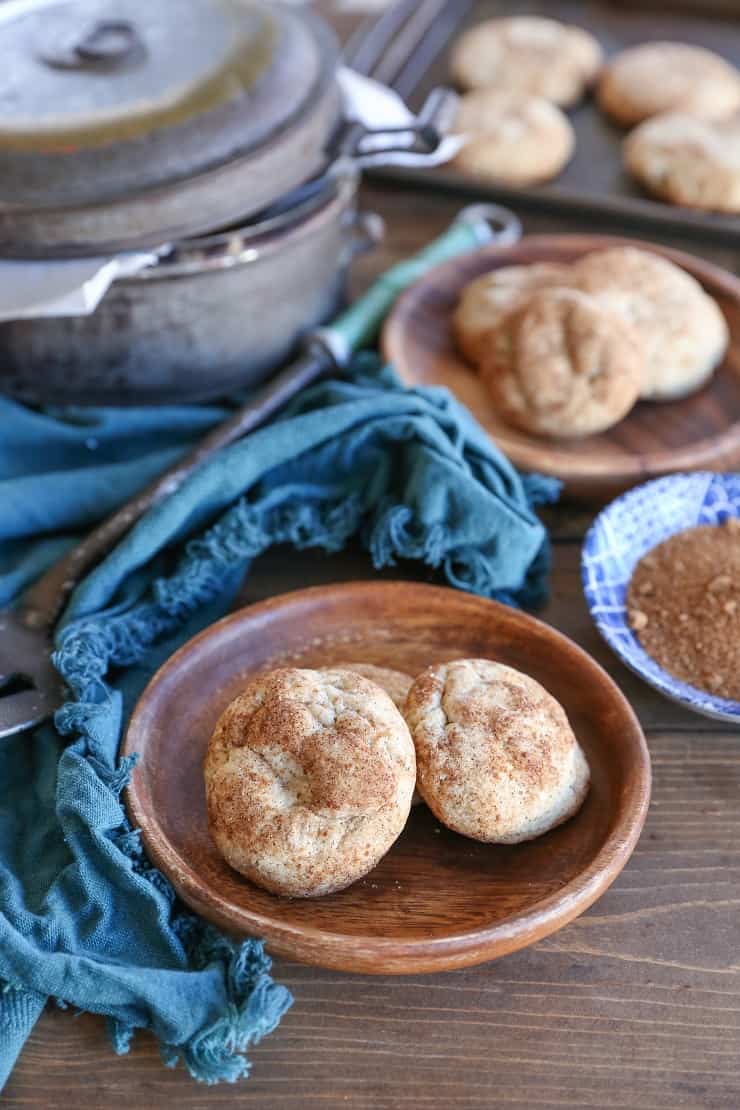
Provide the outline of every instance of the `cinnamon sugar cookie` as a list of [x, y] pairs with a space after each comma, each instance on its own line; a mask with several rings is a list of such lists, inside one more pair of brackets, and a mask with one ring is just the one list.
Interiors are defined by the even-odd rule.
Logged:
[[644, 354], [640, 392], [643, 399], [670, 400], [684, 396], [698, 389], [707, 381], [723, 358], [728, 342], [728, 327], [722, 312], [692, 276], [668, 260], [652, 252], [632, 247], [615, 247], [590, 253], [573, 265], [574, 279], [578, 287], [596, 299], [602, 307], [626, 321], [637, 336]]
[[399, 711], [403, 712], [407, 695], [414, 678], [405, 673], [391, 668], [363, 662], [341, 662], [331, 667], [321, 668], [321, 673], [338, 669], [347, 670], [360, 675], [376, 684], [388, 694]]
[[671, 203], [706, 210], [730, 213], [740, 212], [740, 111], [725, 119], [707, 120], [681, 113], [666, 113], [647, 120], [631, 132], [624, 144], [625, 165], [630, 173], [651, 193]]
[[496, 183], [522, 187], [543, 183], [557, 176], [570, 159], [575, 143], [573, 128], [562, 111], [542, 97], [525, 96], [495, 89], [478, 89], [461, 97], [455, 130], [466, 136], [466, 142], [451, 163], [462, 171]]
[[488, 20], [472, 27], [459, 38], [453, 48], [450, 63], [453, 79], [466, 89], [493, 88], [510, 93], [539, 96], [561, 106], [570, 106], [580, 99], [597, 74], [602, 60], [601, 46], [593, 36], [581, 28], [540, 16], [515, 16]]
[[[376, 684], [388, 694], [403, 716], [406, 698], [413, 681], [412, 677], [404, 672], [374, 664], [359, 662], [341, 662], [333, 668], [321, 668], [325, 670], [338, 668], [348, 670], [363, 676]], [[421, 804], [423, 800], [415, 789], [411, 803], [412, 807]]]
[[641, 384], [642, 348], [629, 325], [579, 290], [558, 288], [541, 290], [527, 297], [492, 329], [481, 346], [480, 374], [490, 393], [496, 409], [507, 422], [532, 434], [562, 437], [578, 437], [600, 432], [621, 420], [636, 402]]
[[605, 66], [598, 84], [597, 95], [599, 105], [605, 113], [622, 125], [631, 126], [659, 113], [674, 111], [710, 118], [726, 116], [740, 107], [740, 73], [719, 55], [700, 47], [671, 42], [648, 42], [622, 51]]
[[210, 741], [204, 764], [209, 828], [217, 848], [231, 866], [270, 892], [298, 897], [318, 896], [342, 889], [366, 874], [391, 847], [406, 823], [415, 782], [415, 754], [408, 727], [389, 696], [374, 683], [356, 673], [340, 669], [314, 670], [283, 668], [255, 678], [221, 715]]
[[570, 282], [570, 267], [553, 263], [535, 263], [527, 265], [515, 265], [498, 268], [482, 275], [466, 285], [461, 294], [452, 318], [452, 328], [457, 347], [468, 361], [476, 365], [485, 346], [485, 337], [516, 304], [533, 292], [543, 289], [568, 286]]
[[511, 844], [535, 838], [571, 817], [583, 804], [589, 785], [589, 768], [562, 707], [536, 680], [508, 666], [487, 660], [467, 659], [431, 667], [414, 681], [407, 703], [407, 715], [417, 753], [419, 788], [425, 800], [439, 820], [458, 833], [486, 842]]

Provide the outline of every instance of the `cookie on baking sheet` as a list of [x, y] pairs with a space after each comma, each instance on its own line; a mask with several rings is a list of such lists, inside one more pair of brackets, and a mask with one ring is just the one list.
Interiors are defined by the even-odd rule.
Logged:
[[[333, 668], [321, 668], [322, 671], [338, 668], [348, 670], [363, 676], [378, 685], [389, 695], [399, 710], [403, 715], [406, 697], [414, 679], [406, 673], [390, 668], [369, 663], [357, 662], [340, 662]], [[411, 803], [412, 807], [421, 804], [423, 800], [415, 789]]]
[[513, 844], [539, 836], [571, 817], [582, 805], [589, 787], [589, 767], [561, 705], [534, 679], [506, 665], [483, 659], [465, 659], [430, 667], [412, 685], [407, 704], [407, 716], [417, 753], [418, 785], [425, 800], [439, 820], [458, 833], [485, 842]]
[[272, 893], [307, 898], [340, 890], [366, 874], [390, 848], [406, 824], [415, 783], [415, 753], [407, 725], [389, 696], [376, 684], [352, 671], [328, 668], [322, 671], [285, 667], [254, 678], [222, 714], [211, 737], [204, 765], [209, 828], [218, 850], [232, 867]]
[[468, 361], [477, 366], [486, 335], [523, 297], [541, 289], [568, 286], [570, 279], [570, 266], [553, 263], [534, 263], [527, 265], [515, 265], [498, 268], [482, 275], [466, 285], [463, 289], [452, 317], [451, 324], [457, 347]]
[[532, 293], [500, 321], [481, 344], [480, 372], [497, 412], [509, 423], [531, 434], [559, 437], [578, 437], [600, 432], [620, 421], [634, 405], [639, 393], [643, 357], [640, 345], [629, 324], [577, 289], [554, 288]]
[[740, 111], [722, 120], [708, 120], [680, 113], [668, 113], [651, 118], [635, 128], [625, 140], [624, 155], [626, 168], [649, 192], [671, 203], [706, 210], [730, 213], [740, 213]]
[[450, 68], [454, 80], [466, 90], [488, 87], [517, 94], [540, 96], [559, 106], [569, 106], [577, 102], [594, 80], [602, 63], [602, 50], [597, 40], [588, 32], [578, 27], [540, 16], [516, 16], [488, 20], [470, 28], [454, 44], [450, 59]]
[[569, 120], [560, 109], [541, 97], [523, 96], [493, 89], [479, 89], [464, 95], [460, 99], [455, 130], [466, 136], [466, 143], [456, 155], [452, 164], [461, 171], [499, 184], [522, 187], [543, 183], [557, 176], [570, 159], [575, 145], [574, 132]]
[[604, 67], [598, 84], [597, 97], [599, 105], [605, 113], [622, 125], [631, 126], [660, 113], [675, 111], [711, 118], [727, 116], [740, 107], [740, 72], [720, 56], [704, 48], [673, 42], [649, 42], [623, 50]]
[[614, 247], [589, 253], [573, 265], [574, 280], [578, 287], [596, 299], [603, 308], [625, 319], [638, 337], [644, 356], [640, 394], [644, 399], [669, 400], [685, 396], [701, 387], [710, 377], [724, 356], [728, 342], [728, 328], [724, 316], [716, 303], [690, 274], [666, 259], [652, 252], [632, 247]]

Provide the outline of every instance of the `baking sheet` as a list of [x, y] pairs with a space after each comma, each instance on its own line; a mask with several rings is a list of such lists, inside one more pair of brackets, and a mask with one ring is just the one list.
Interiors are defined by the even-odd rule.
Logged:
[[[446, 188], [481, 199], [488, 199], [544, 211], [568, 213], [666, 233], [672, 232], [740, 248], [740, 216], [695, 211], [649, 198], [622, 169], [621, 144], [626, 132], [608, 121], [590, 97], [569, 113], [576, 132], [576, 151], [571, 162], [553, 183], [524, 190], [480, 183], [447, 167], [428, 171], [384, 170], [374, 172], [373, 176], [425, 186]], [[541, 14], [583, 26], [598, 38], [608, 56], [628, 46], [652, 40], [680, 41], [712, 49], [740, 67], [740, 3], [734, 4], [734, 14], [723, 5], [715, 8], [710, 1], [699, 11], [673, 10], [658, 1], [638, 4], [582, 0], [554, 0], [550, 3], [509, 0], [478, 0], [451, 30], [447, 44], [416, 82], [409, 99], [415, 109], [435, 85], [450, 83], [447, 61], [450, 43], [466, 28], [490, 17], [524, 14]]]

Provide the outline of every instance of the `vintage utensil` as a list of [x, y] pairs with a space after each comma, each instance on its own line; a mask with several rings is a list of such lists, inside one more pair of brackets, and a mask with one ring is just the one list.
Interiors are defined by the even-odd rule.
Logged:
[[[341, 50], [333, 30], [314, 13], [260, 0], [192, 0], [184, 22], [176, 0], [128, 0], [125, 21], [94, 21], [86, 0], [20, 0], [0, 6], [0, 22], [5, 50], [17, 60], [12, 74], [0, 72], [0, 148], [3, 158], [3, 194], [0, 198], [0, 254], [10, 258], [88, 257], [163, 245], [239, 225], [325, 170], [338, 154], [352, 158], [358, 131], [346, 114], [338, 74]], [[104, 83], [100, 81], [102, 49], [107, 52]], [[391, 145], [387, 156], [392, 162], [397, 149]]]
[[380, 236], [372, 214], [356, 210], [361, 169], [387, 159], [421, 161], [438, 155], [456, 103], [455, 95], [439, 88], [428, 97], [420, 112], [407, 125], [374, 131], [358, 121], [346, 122], [333, 138], [326, 170], [282, 195], [247, 224], [172, 243], [156, 263], [113, 283], [91, 317], [57, 316], [8, 320], [0, 325], [0, 390], [29, 403], [103, 405], [201, 401], [253, 388], [286, 360], [307, 328], [333, 318], [343, 300], [349, 266], [356, 253], [376, 245]]
[[50, 660], [52, 630], [74, 587], [148, 509], [176, 491], [185, 479], [219, 450], [259, 426], [303, 388], [324, 374], [345, 369], [354, 351], [373, 340], [381, 322], [400, 292], [438, 262], [492, 240], [502, 243], [513, 243], [520, 235], [520, 223], [509, 211], [493, 206], [473, 206], [462, 211], [447, 232], [414, 257], [391, 268], [370, 290], [328, 327], [310, 332], [303, 356], [275, 376], [228, 420], [209, 433], [195, 449], [179, 461], [101, 524], [47, 572], [27, 592], [19, 609], [0, 611], [0, 738], [16, 733], [49, 717], [62, 701], [60, 682]]
[[[450, 261], [429, 272], [399, 299], [383, 326], [382, 347], [385, 355], [408, 385], [445, 385], [470, 409], [495, 442], [519, 468], [559, 477], [565, 484], [565, 493], [580, 500], [601, 501], [644, 479], [678, 470], [725, 469], [740, 461], [740, 278], [695, 256], [637, 240], [588, 235], [530, 236], [508, 250], [484, 249], [468, 256]], [[480, 378], [455, 349], [449, 325], [450, 317], [463, 286], [481, 274], [500, 266], [546, 261], [568, 263], [594, 249], [629, 244], [661, 254], [694, 276], [718, 303], [731, 330], [728, 352], [711, 381], [698, 393], [677, 401], [657, 403], [641, 402], [619, 424], [601, 434], [577, 440], [541, 438], [508, 426], [498, 415]]]
[[397, 0], [378, 15], [372, 14], [362, 21], [344, 46], [343, 54], [348, 64], [357, 71], [371, 76], [395, 89], [404, 99], [415, 90], [420, 79], [462, 21], [473, 4], [473, 0]]
[[[148, 858], [168, 876], [183, 899], [197, 912], [232, 933], [262, 936], [272, 953], [326, 967], [377, 974], [435, 971], [480, 963], [524, 947], [562, 927], [590, 906], [618, 875], [634, 849], [646, 815], [650, 792], [650, 761], [641, 728], [624, 694], [592, 658], [559, 632], [520, 611], [460, 591], [409, 582], [353, 582], [291, 592], [241, 610], [210, 627], [174, 654], [149, 683], [132, 716], [122, 752], [140, 756], [126, 795], [133, 826], [141, 828]], [[289, 661], [292, 666], [317, 666], [364, 660], [415, 674], [431, 663], [467, 656], [488, 656], [530, 673], [561, 701], [590, 763], [593, 783], [583, 808], [573, 819], [539, 839], [511, 847], [487, 845], [459, 836], [440, 826], [425, 805], [415, 808], [402, 835], [381, 863], [364, 879], [337, 895], [309, 900], [279, 898], [260, 890], [227, 866], [216, 850], [207, 828], [202, 766], [203, 753], [218, 716], [253, 672]]]
[[[255, 387], [290, 356], [304, 331], [334, 317], [343, 299], [347, 267], [356, 248], [357, 192], [362, 168], [383, 163], [426, 165], [449, 154], [443, 128], [454, 111], [455, 94], [435, 89], [416, 116], [389, 111], [390, 90], [352, 84], [333, 30], [319, 16], [303, 8], [260, 0], [193, 0], [183, 22], [179, 0], [129, 0], [114, 20], [98, 18], [106, 5], [88, 0], [18, 0], [0, 5], [0, 31], [14, 73], [0, 71], [0, 153], [3, 163], [3, 193], [0, 199], [0, 258], [7, 288], [20, 267], [37, 300], [15, 300], [0, 327], [0, 391], [30, 404], [134, 405], [212, 399]], [[112, 255], [139, 253], [142, 246], [158, 256], [142, 270], [117, 277], [90, 315], [62, 314], [54, 291], [65, 259], [78, 258], [101, 269]]]
[[367, 213], [357, 212], [358, 171], [347, 161], [343, 171], [303, 186], [281, 201], [250, 224], [179, 242], [157, 263], [128, 279], [115, 281], [91, 317], [13, 320], [0, 325], [0, 390], [27, 403], [96, 405], [190, 403], [253, 389], [290, 357], [303, 330], [335, 316], [344, 291], [347, 271], [355, 253], [376, 243], [375, 224], [367, 222]]
[[101, 80], [100, 60], [90, 56], [89, 43], [97, 30], [93, 5], [83, 0], [44, 3], [20, 0], [0, 5], [0, 25], [4, 48], [15, 64], [0, 73], [0, 135], [4, 182], [0, 208], [0, 250], [5, 257], [56, 257], [103, 254], [180, 240], [244, 220], [323, 168], [325, 146], [341, 119], [340, 93], [335, 79], [340, 47], [331, 28], [312, 13], [260, 0], [191, 0], [186, 21], [176, 0], [126, 0], [127, 36], [108, 35], [108, 45], [116, 54]]

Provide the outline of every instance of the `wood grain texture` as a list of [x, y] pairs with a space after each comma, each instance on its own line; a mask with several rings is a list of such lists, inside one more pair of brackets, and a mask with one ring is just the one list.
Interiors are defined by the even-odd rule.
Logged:
[[140, 1034], [129, 1057], [112, 1057], [100, 1019], [49, 1010], [37, 1027], [7, 1088], [4, 1107], [111, 1109], [118, 1106], [147, 1110], [156, 1105], [202, 1110], [217, 1106], [277, 1110], [316, 1106], [324, 1110], [497, 1110], [504, 1107], [601, 1110], [735, 1110], [740, 1103], [740, 965], [738, 961], [740, 858], [740, 747], [736, 735], [658, 733], [649, 739], [656, 785], [645, 831], [627, 868], [596, 906], [560, 933], [531, 948], [478, 968], [421, 977], [367, 977], [329, 972], [276, 961], [274, 974], [295, 993], [296, 1003], [277, 1032], [251, 1052], [254, 1076], [244, 1084], [205, 1089], [192, 1083], [182, 1069], [164, 1070], [152, 1038]]
[[[381, 341], [384, 354], [408, 385], [443, 385], [468, 406], [496, 444], [522, 469], [561, 477], [570, 496], [594, 501], [603, 500], [639, 482], [674, 471], [727, 468], [740, 461], [740, 279], [696, 256], [636, 240], [588, 235], [568, 236], [532, 236], [509, 248], [489, 246], [437, 266], [402, 294], [386, 322]], [[664, 255], [693, 275], [719, 304], [730, 327], [730, 345], [725, 359], [706, 387], [684, 400], [658, 403], [639, 402], [623, 420], [603, 433], [578, 439], [541, 438], [512, 427], [497, 414], [493, 400], [482, 379], [456, 349], [449, 322], [465, 284], [483, 274], [503, 266], [548, 262], [568, 264], [594, 250], [627, 245], [645, 247]]]
[[[684, 707], [661, 696], [623, 665], [599, 634], [590, 616], [582, 590], [580, 572], [580, 538], [591, 516], [585, 517], [581, 510], [571, 512], [565, 506], [548, 509], [548, 518], [558, 514], [564, 539], [554, 544], [550, 596], [545, 607], [536, 615], [578, 643], [607, 671], [627, 697], [645, 730], [706, 731], [726, 731], [730, 726], [722, 722], [699, 717]], [[405, 562], [379, 572], [374, 569], [369, 555], [355, 541], [337, 558], [328, 559], [323, 552], [303, 551], [300, 557], [300, 585], [313, 586], [331, 582], [373, 578], [390, 580], [405, 577], [412, 581], [422, 579], [432, 583], [444, 584], [443, 574], [410, 562]], [[294, 588], [297, 581], [295, 551], [286, 547], [273, 550], [256, 563], [253, 571], [246, 579], [239, 598], [239, 604], [251, 604]]]
[[[193, 1083], [183, 1069], [164, 1069], [154, 1039], [141, 1033], [128, 1057], [113, 1057], [100, 1018], [48, 1009], [36, 1027], [2, 1096], [8, 1110], [119, 1110], [242, 1108], [251, 1110], [507, 1110], [605, 1110], [736, 1110], [740, 1103], [740, 908], [737, 894], [740, 881], [740, 737], [721, 724], [699, 719], [660, 697], [625, 670], [602, 643], [588, 617], [578, 581], [578, 539], [591, 519], [587, 510], [559, 506], [546, 512], [556, 538], [552, 599], [542, 616], [579, 642], [612, 673], [636, 709], [647, 733], [653, 764], [653, 798], [644, 833], [625, 871], [597, 904], [555, 937], [480, 968], [422, 977], [358, 977], [275, 961], [274, 973], [293, 990], [297, 1001], [277, 1032], [252, 1051], [253, 1077], [240, 1085], [205, 1088]], [[447, 196], [365, 187], [364, 203], [383, 214], [389, 229], [384, 247], [359, 259], [353, 270], [353, 289], [359, 293], [376, 274], [442, 232], [460, 204]], [[301, 585], [368, 576], [370, 560], [354, 551], [337, 556], [279, 551], [255, 564], [242, 591], [241, 604]], [[567, 222], [528, 212], [524, 220], [528, 234], [568, 229]], [[736, 270], [740, 257], [732, 247], [719, 247], [709, 255], [720, 264]], [[386, 574], [434, 578], [423, 568], [405, 563]]]
[[[147, 853], [191, 907], [221, 927], [236, 933], [265, 937], [269, 951], [320, 966], [372, 973], [433, 971], [476, 964], [512, 952], [564, 926], [597, 899], [626, 864], [642, 829], [650, 793], [649, 759], [641, 729], [627, 701], [605, 672], [570, 640], [523, 612], [459, 591], [417, 583], [351, 582], [292, 592], [237, 611], [188, 642], [158, 671], [136, 704], [122, 752], [140, 756], [125, 796], [133, 824], [141, 828]], [[246, 881], [226, 864], [209, 836], [201, 762], [217, 719], [253, 675], [278, 666], [315, 667], [365, 661], [415, 675], [431, 664], [458, 658], [491, 658], [523, 670], [544, 685], [563, 706], [588, 759], [592, 782], [585, 804], [571, 820], [535, 840], [515, 846], [486, 845], [449, 832], [424, 806], [415, 809], [399, 839], [371, 873], [345, 890], [316, 900], [279, 898]]]

